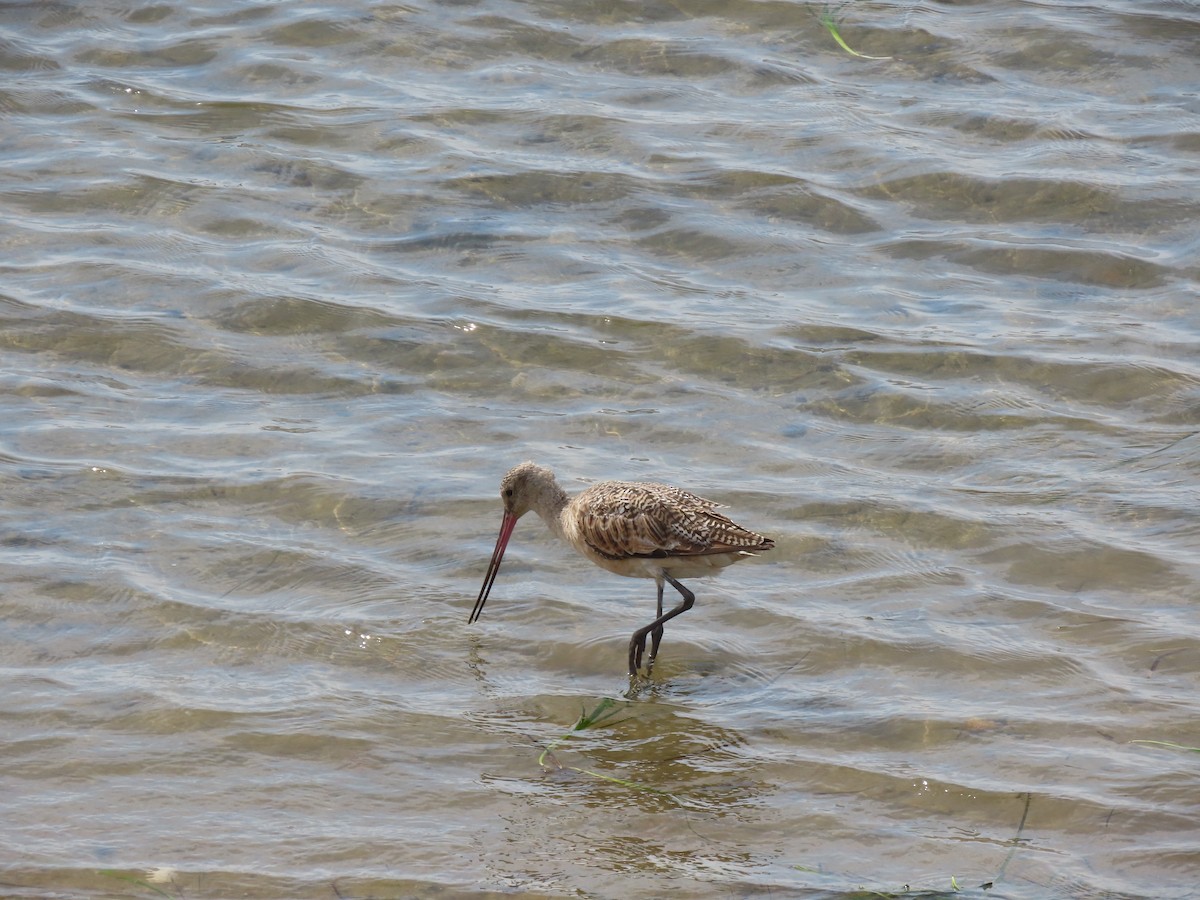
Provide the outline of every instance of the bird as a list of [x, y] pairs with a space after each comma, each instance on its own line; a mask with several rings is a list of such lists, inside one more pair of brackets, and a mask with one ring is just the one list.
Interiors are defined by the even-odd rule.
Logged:
[[[655, 579], [657, 590], [657, 614], [654, 620], [633, 632], [628, 646], [629, 677], [637, 678], [643, 661], [648, 635], [651, 641], [646, 671], [649, 676], [661, 643], [665, 623], [693, 607], [696, 596], [678, 579], [714, 575], [725, 567], [775, 547], [774, 540], [744, 528], [718, 511], [719, 504], [673, 486], [654, 482], [606, 481], [594, 484], [571, 499], [559, 484], [552, 470], [528, 460], [505, 473], [499, 489], [504, 511], [501, 526], [480, 592], [467, 624], [477, 622], [492, 588], [517, 520], [533, 510], [555, 535], [602, 569], [623, 576]], [[680, 604], [663, 613], [664, 585], [669, 583], [682, 596]]]

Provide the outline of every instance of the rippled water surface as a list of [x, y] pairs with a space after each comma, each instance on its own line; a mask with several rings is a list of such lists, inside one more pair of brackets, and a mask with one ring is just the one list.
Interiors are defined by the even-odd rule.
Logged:
[[[910, 896], [1194, 897], [1199, 857], [1200, 747], [1200, 236], [1200, 6], [1187, 0], [787, 3], [782, 2], [114, 3], [7, 3], [0, 18], [0, 724], [0, 894], [6, 897], [848, 897], [863, 889]], [[533, 515], [521, 521], [482, 621], [466, 625], [500, 521], [499, 477], [527, 457], [553, 467], [571, 492], [605, 477], [670, 481], [729, 505], [733, 518], [776, 539], [777, 549], [693, 587], [697, 607], [670, 623], [653, 678], [630, 691], [624, 664], [629, 634], [653, 616], [654, 584], [605, 574], [554, 541]]]

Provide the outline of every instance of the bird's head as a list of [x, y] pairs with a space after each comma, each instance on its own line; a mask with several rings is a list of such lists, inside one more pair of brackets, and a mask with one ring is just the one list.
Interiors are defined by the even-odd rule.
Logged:
[[538, 506], [539, 498], [557, 487], [552, 470], [528, 461], [509, 470], [501, 480], [500, 494], [504, 508], [505, 515], [517, 519]]
[[500, 494], [504, 509], [502, 522], [483, 585], [469, 619], [469, 624], [477, 620], [487, 599], [503, 558], [507, 544], [518, 519], [531, 510], [537, 510], [545, 517], [552, 509], [561, 508], [566, 496], [556, 482], [552, 470], [530, 462], [525, 462], [509, 470], [501, 481]]

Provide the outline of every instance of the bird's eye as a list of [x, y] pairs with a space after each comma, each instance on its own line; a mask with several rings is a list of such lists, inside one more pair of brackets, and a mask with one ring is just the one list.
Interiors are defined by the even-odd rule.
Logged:
[[504, 496], [511, 498], [513, 495], [513, 489], [509, 488], [504, 490]]

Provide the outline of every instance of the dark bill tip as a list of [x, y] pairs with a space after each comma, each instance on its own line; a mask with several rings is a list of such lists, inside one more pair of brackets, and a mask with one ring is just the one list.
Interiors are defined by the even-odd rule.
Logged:
[[508, 542], [517, 521], [516, 517], [509, 513], [505, 513], [481, 590], [468, 620], [468, 624], [472, 624], [478, 620], [496, 577]]

